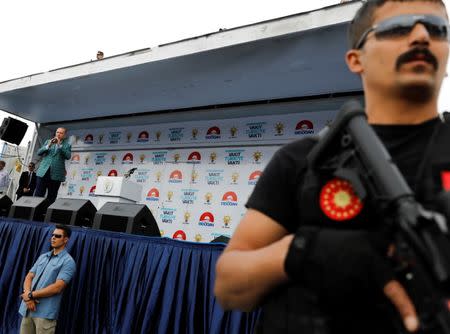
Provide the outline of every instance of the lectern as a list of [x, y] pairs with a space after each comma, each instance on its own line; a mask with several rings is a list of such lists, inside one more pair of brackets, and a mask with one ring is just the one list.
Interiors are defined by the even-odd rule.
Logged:
[[135, 203], [140, 201], [142, 192], [142, 185], [136, 183], [131, 181], [127, 177], [109, 176], [99, 176], [96, 184], [95, 193], [95, 204], [98, 210], [107, 202], [130, 203]]

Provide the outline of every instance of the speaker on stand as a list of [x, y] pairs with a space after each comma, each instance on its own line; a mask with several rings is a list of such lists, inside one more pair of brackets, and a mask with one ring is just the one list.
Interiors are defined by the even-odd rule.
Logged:
[[17, 145], [19, 145], [23, 138], [27, 130], [28, 126], [27, 124], [19, 120], [9, 117], [5, 117], [0, 127], [0, 139], [7, 142]]

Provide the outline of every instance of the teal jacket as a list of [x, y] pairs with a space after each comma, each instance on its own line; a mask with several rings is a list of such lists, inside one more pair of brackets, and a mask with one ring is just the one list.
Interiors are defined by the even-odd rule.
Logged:
[[43, 177], [50, 167], [50, 176], [52, 180], [64, 182], [65, 180], [66, 169], [65, 171], [65, 160], [70, 159], [71, 155], [71, 145], [69, 144], [67, 139], [63, 139], [63, 140], [59, 148], [55, 144], [50, 147], [50, 149], [47, 149], [47, 144], [48, 146], [50, 140], [46, 140], [44, 144], [37, 152], [38, 155], [43, 157], [41, 161], [38, 169], [36, 173], [37, 177]]

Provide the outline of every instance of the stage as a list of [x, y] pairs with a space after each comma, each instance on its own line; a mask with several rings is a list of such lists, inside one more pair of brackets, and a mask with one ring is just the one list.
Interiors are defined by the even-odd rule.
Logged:
[[[213, 290], [215, 275], [215, 264], [225, 245], [221, 244], [207, 244], [179, 241], [166, 238], [158, 238], [73, 227], [73, 233], [67, 249], [77, 264], [77, 273], [64, 293], [58, 324], [57, 333], [162, 333], [209, 333], [252, 333], [259, 313], [224, 312], [214, 297]], [[55, 229], [53, 224], [4, 218], [0, 220], [0, 314], [0, 333], [18, 333], [21, 318], [18, 312], [23, 282], [26, 274], [40, 254], [49, 250], [51, 232]]]

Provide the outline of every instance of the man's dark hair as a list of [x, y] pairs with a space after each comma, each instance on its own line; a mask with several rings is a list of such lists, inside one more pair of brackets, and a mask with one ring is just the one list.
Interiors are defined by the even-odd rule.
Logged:
[[441, 4], [445, 9], [445, 3], [441, 0], [368, 0], [363, 3], [362, 7], [358, 10], [353, 19], [349, 27], [348, 32], [348, 40], [350, 48], [355, 49], [363, 33], [373, 25], [374, 15], [375, 10], [390, 1], [395, 2], [411, 2], [415, 1], [428, 2], [433, 2]]
[[70, 238], [71, 236], [72, 231], [70, 227], [66, 225], [59, 224], [55, 226], [56, 229], [60, 229], [63, 230], [66, 237]]

